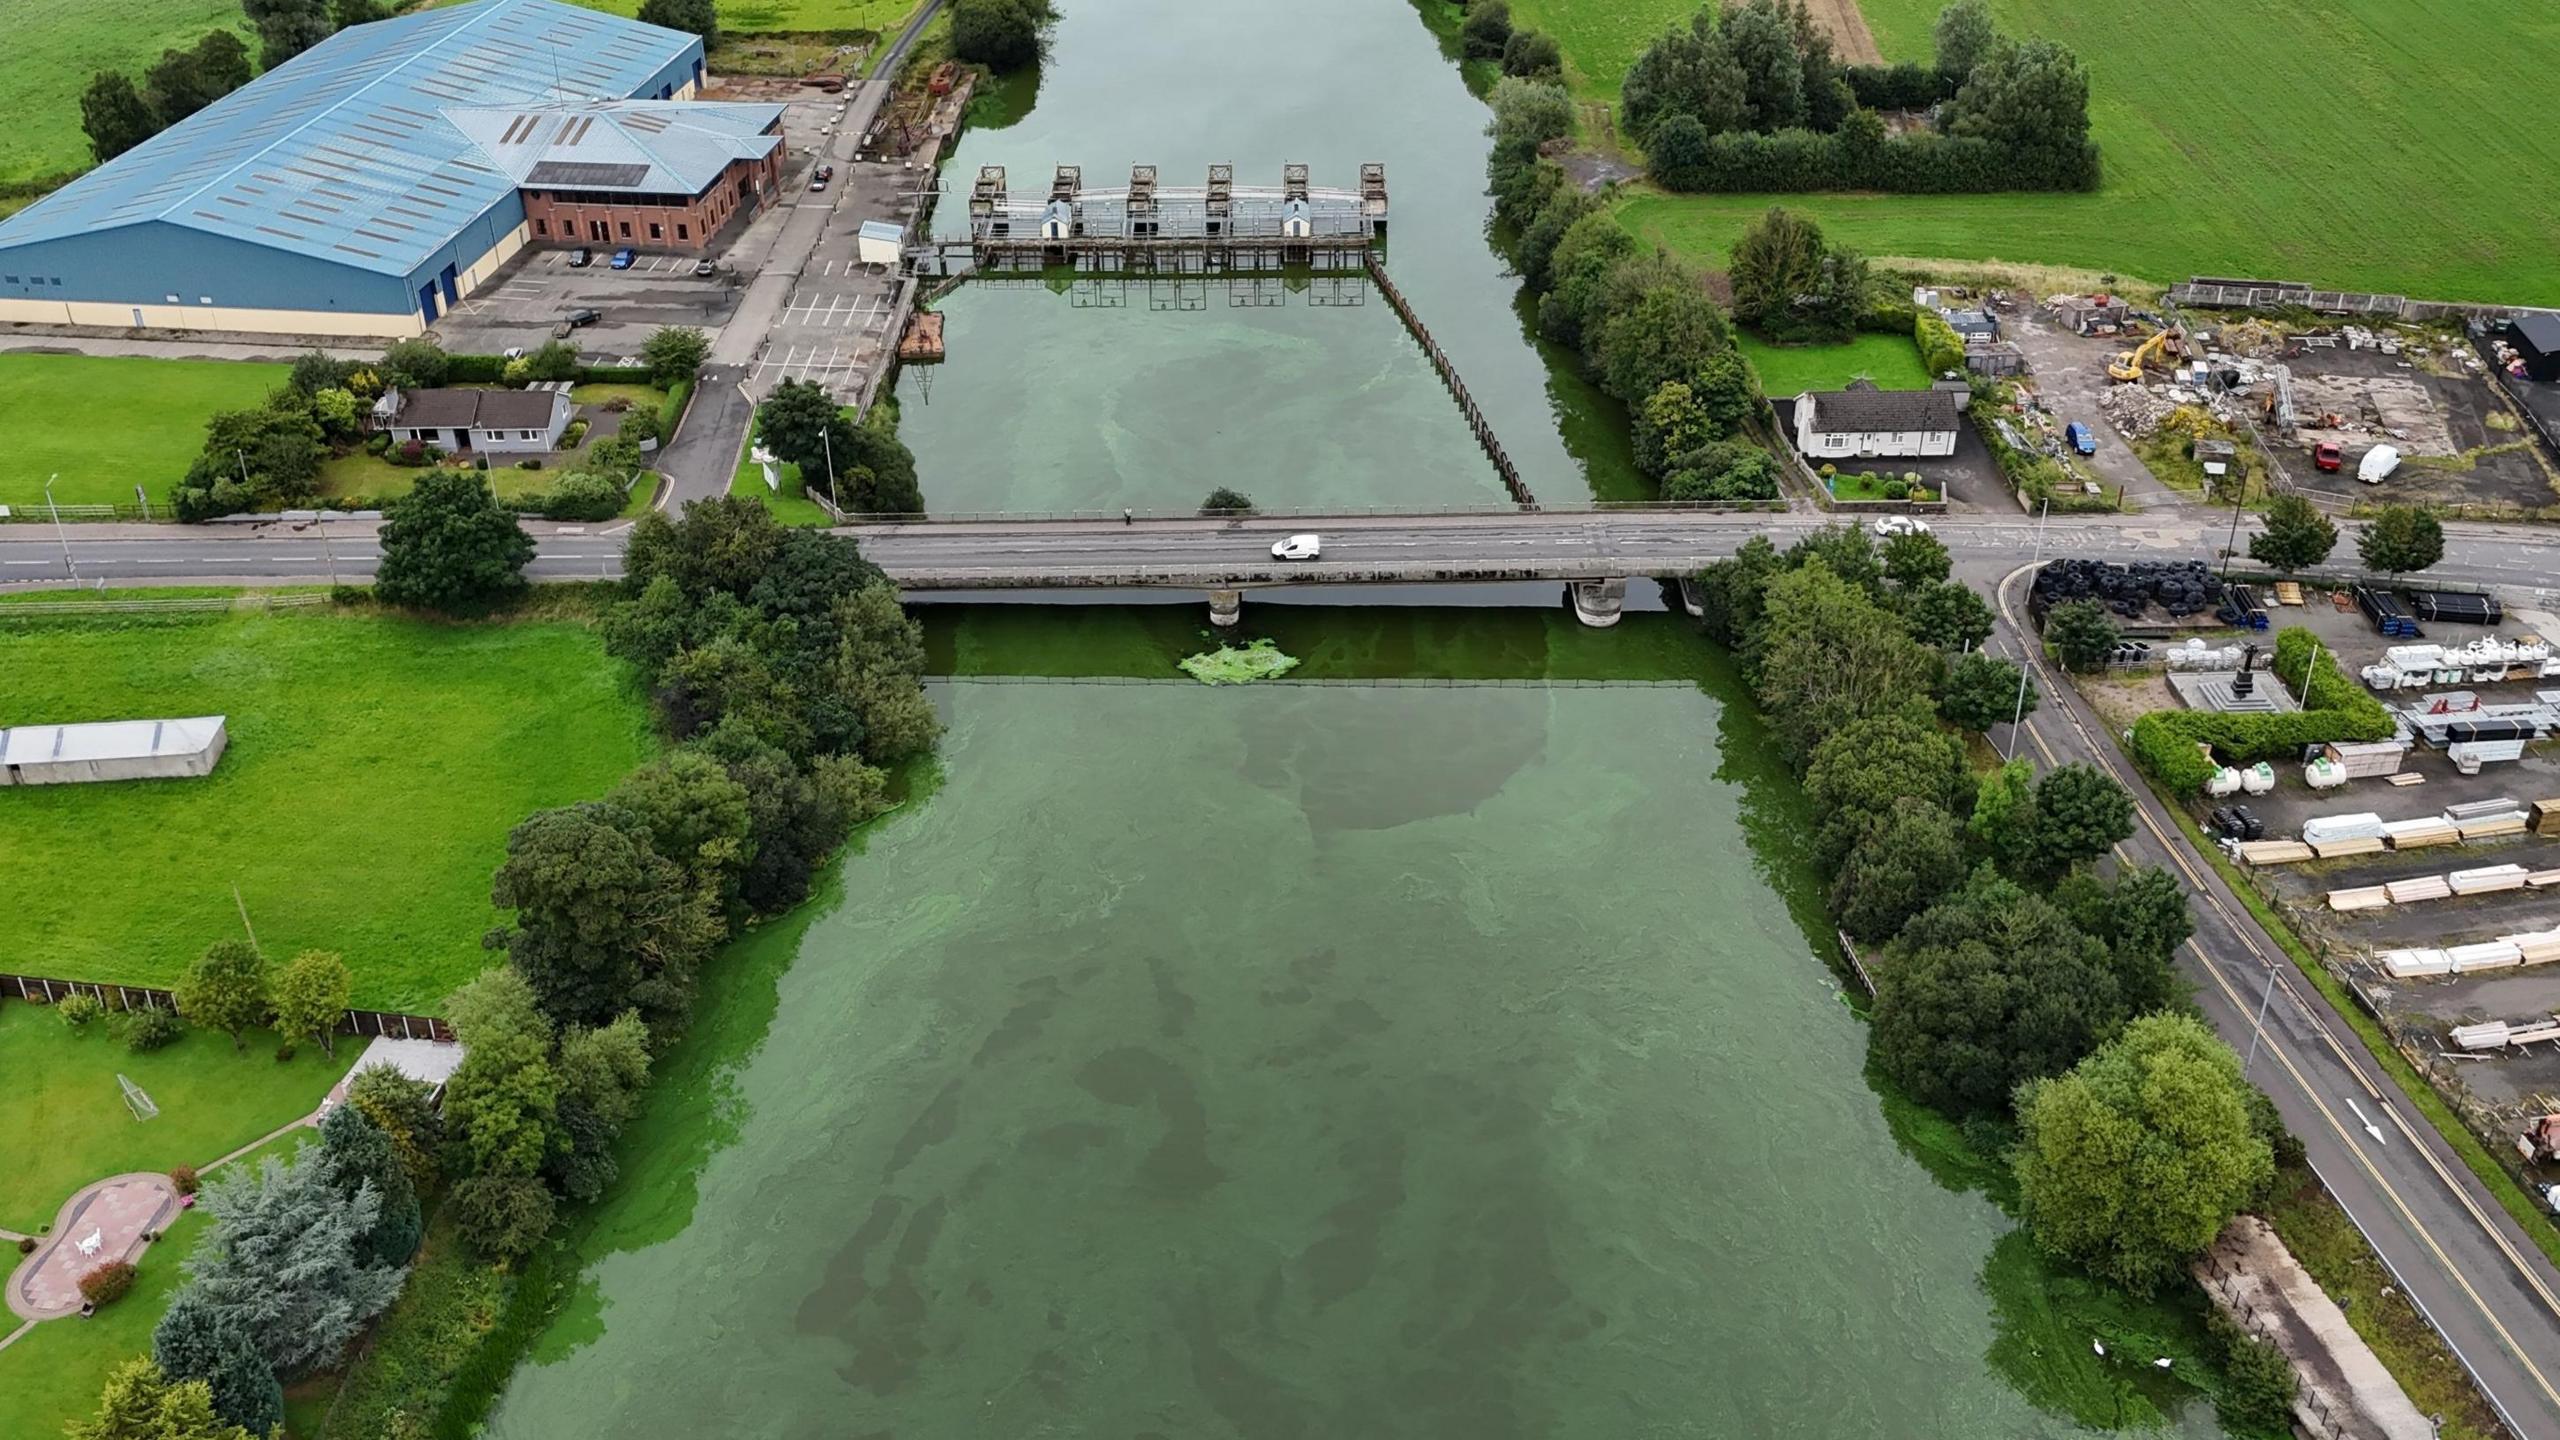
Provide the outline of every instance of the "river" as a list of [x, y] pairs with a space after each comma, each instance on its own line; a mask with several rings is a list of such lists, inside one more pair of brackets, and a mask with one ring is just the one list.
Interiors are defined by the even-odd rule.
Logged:
[[[1361, 162], [1386, 164], [1392, 211], [1387, 267], [1458, 368], [1536, 495], [1554, 504], [1638, 495], [1620, 412], [1558, 352], [1533, 342], [1514, 307], [1520, 286], [1487, 238], [1485, 109], [1407, 0], [1088, 0], [1063, 0], [1046, 62], [979, 115], [946, 165], [935, 230], [965, 235], [967, 188], [982, 165], [1004, 164], [1012, 188], [1044, 193], [1056, 164], [1078, 163], [1089, 186], [1123, 185], [1131, 163], [1156, 163], [1164, 185], [1200, 186], [1211, 162], [1233, 163], [1239, 184], [1277, 185], [1285, 161], [1309, 163], [1314, 184], [1355, 187]], [[1374, 291], [1357, 304], [1366, 283], [1319, 281], [1278, 301], [1254, 281], [1109, 279], [1051, 286], [966, 284], [943, 301], [949, 361], [906, 371], [897, 387], [903, 436], [917, 454], [927, 503], [934, 511], [1184, 508], [1226, 484], [1271, 507], [1502, 505], [1507, 497], [1419, 348]]]

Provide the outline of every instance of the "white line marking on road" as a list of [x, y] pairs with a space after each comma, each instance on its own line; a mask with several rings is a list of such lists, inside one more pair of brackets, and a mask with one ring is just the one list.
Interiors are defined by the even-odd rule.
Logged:
[[2364, 1128], [2372, 1137], [2377, 1144], [2385, 1143], [2384, 1131], [2366, 1115], [2350, 1096], [2346, 1102]]

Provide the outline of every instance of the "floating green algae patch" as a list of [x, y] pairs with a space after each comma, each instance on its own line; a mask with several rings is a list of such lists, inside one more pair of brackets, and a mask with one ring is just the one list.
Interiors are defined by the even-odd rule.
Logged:
[[[579, 1295], [491, 1416], [490, 1436], [725, 1432], [746, 1414], [766, 1433], [1526, 1436], [1607, 1434], [2060, 1435], [2079, 1432], [2077, 1398], [2021, 1391], [2010, 1346], [2033, 1358], [2089, 1349], [2080, 1307], [2051, 1303], [1999, 1206], [1908, 1159], [1859, 1067], [1865, 1035], [1746, 841], [1768, 761], [1720, 741], [1718, 694], [1686, 686], [1083, 686], [941, 683], [949, 724], [942, 791], [878, 831], [824, 914], [759, 939], [759, 965], [793, 951], [714, 1066], [671, 1056], [642, 1128], [684, 1111], [625, 1184], [684, 1196], [592, 1231]], [[2208, 1406], [2169, 1400], [2168, 1432], [2212, 1435]], [[705, 1035], [733, 996], [706, 981]]]
[[1272, 641], [1263, 638], [1241, 646], [1221, 646], [1216, 650], [1186, 657], [1178, 665], [1184, 672], [1208, 685], [1232, 685], [1277, 678], [1298, 667], [1301, 661], [1280, 651]]

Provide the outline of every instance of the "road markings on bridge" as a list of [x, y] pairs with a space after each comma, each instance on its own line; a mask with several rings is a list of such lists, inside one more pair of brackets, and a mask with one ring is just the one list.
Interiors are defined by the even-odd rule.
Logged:
[[[2357, 1144], [2327, 1101], [2313, 1086], [2280, 1040], [2252, 1021], [2262, 1047], [2280, 1064], [2302, 1095], [2332, 1129], [2378, 1193], [2384, 1197], [2501, 1342], [2518, 1365], [2555, 1408], [2560, 1408], [2560, 1393], [2485, 1300], [2363, 1148]], [[2560, 1317], [2560, 1301], [2401, 1118], [2381, 1097], [2370, 1079], [2304, 1003], [2287, 978], [2278, 972], [2278, 980], [2288, 999], [2395, 1124], [2452, 1195], [2545, 1306]], [[2128, 793], [2134, 796], [2136, 813], [2162, 850], [2185, 877], [2191, 891], [2202, 899], [2261, 964], [2274, 965], [2247, 930], [2250, 923], [2235, 917], [2152, 813], [2153, 796], [2128, 784]], [[2197, 939], [2191, 937], [2184, 947], [2199, 960], [2205, 972], [2240, 1015], [2252, 1014], [2247, 1001]], [[2116, 755], [2095, 743], [2066, 704], [2062, 713], [2104, 769], [2121, 783]], [[2009, 586], [2035, 566], [2023, 566], [2001, 579], [1995, 591], [2002, 616], [2023, 642], [2028, 632], [2018, 623], [2009, 601]], [[2058, 756], [2030, 720], [2021, 726], [2051, 769], [2059, 765]], [[2045, 670], [2041, 660], [2030, 647], [2027, 657], [2033, 670]], [[2123, 845], [2114, 848], [2119, 863], [2133, 863]], [[2465, 1360], [2464, 1366], [2478, 1382], [2479, 1372]], [[2491, 1403], [2507, 1415], [2493, 1394]], [[2332, 1194], [2343, 1209], [2345, 1200]], [[2046, 672], [2048, 687], [2054, 678]]]

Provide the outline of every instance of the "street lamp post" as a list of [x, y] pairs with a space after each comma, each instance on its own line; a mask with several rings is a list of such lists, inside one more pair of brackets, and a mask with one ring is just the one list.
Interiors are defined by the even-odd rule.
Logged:
[[[2023, 706], [2029, 679], [2031, 653], [2026, 647], [2026, 637], [2022, 636], [2022, 651], [2020, 665], [2020, 679], [2013, 707], [2013, 716], [2003, 753], [2004, 762], [2014, 755], [2018, 733], [2023, 717]], [[2048, 495], [2041, 508], [2030, 572], [2040, 568], [2041, 552], [2045, 537], [2045, 528], [2050, 512], [2050, 499]]]
[[78, 578], [76, 564], [67, 542], [67, 533], [60, 519], [58, 509], [53, 499], [52, 488], [58, 477], [57, 472], [48, 476], [44, 489], [49, 514], [55, 527], [69, 577], [75, 584]]
[[2262, 1037], [2264, 1024], [2277, 978], [2276, 966], [2271, 960], [2265, 964], [2267, 979], [2261, 1002], [2253, 1028], [2249, 1048], [2244, 1060], [2243, 1075], [2245, 1079], [2254, 1060], [2254, 1055]]
[[340, 583], [335, 565], [334, 550], [327, 528], [326, 510], [315, 512], [315, 525], [322, 540], [327, 561], [330, 582], [333, 589]]

